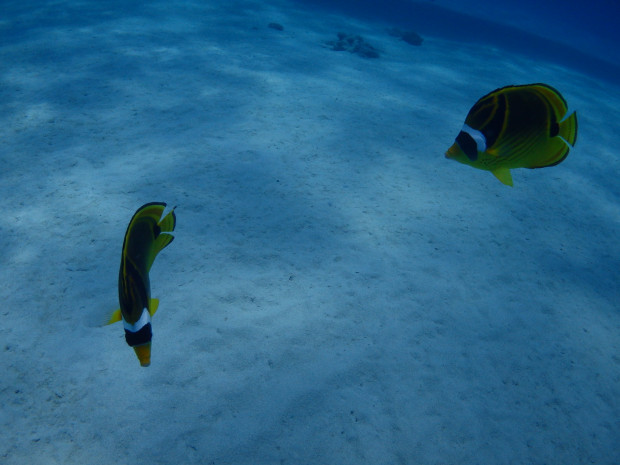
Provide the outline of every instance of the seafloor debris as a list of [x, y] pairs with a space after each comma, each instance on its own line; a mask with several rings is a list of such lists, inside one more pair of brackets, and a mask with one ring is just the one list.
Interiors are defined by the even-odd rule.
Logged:
[[271, 23], [269, 23], [268, 26], [269, 28], [274, 29], [279, 31], [283, 31], [284, 29], [284, 28], [281, 24], [273, 22]]
[[329, 41], [325, 44], [335, 51], [347, 51], [365, 58], [378, 58], [380, 55], [378, 49], [367, 43], [363, 37], [356, 35], [339, 32], [337, 35], [339, 40]]
[[423, 39], [420, 35], [413, 31], [409, 30], [403, 30], [396, 28], [391, 28], [387, 30], [389, 35], [399, 38], [405, 42], [412, 45], [419, 46], [423, 44]]

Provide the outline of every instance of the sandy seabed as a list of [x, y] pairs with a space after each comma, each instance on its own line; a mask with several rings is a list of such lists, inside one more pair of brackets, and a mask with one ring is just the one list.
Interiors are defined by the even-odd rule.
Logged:
[[[0, 186], [6, 217], [2, 224], [0, 339], [0, 461], [4, 464], [610, 464], [620, 463], [620, 287], [618, 112], [620, 88], [570, 69], [493, 49], [429, 36], [416, 48], [387, 34], [384, 25], [309, 10], [286, 2], [152, 2], [140, 7], [86, 1], [31, 8], [14, 2], [0, 25], [7, 38], [0, 47]], [[502, 185], [491, 174], [443, 159], [473, 102], [497, 86], [544, 81], [559, 89], [579, 116], [579, 141], [565, 162], [550, 169], [513, 171], [514, 189]], [[152, 366], [141, 368], [119, 325], [98, 326], [117, 306], [117, 277], [123, 233], [134, 210], [150, 200], [177, 206], [176, 241], [159, 255], [151, 273], [152, 294], [161, 300], [155, 317]], [[380, 59], [368, 59], [324, 47], [341, 30], [360, 35], [382, 51]], [[283, 32], [267, 26], [271, 21], [283, 24]]]

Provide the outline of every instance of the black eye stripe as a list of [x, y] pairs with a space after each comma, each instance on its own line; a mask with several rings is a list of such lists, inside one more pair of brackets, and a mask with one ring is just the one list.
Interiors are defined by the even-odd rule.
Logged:
[[132, 347], [150, 342], [152, 339], [152, 330], [151, 323], [148, 323], [137, 332], [132, 332], [125, 329], [125, 336], [127, 344]]
[[461, 131], [456, 138], [456, 142], [461, 149], [471, 161], [477, 160], [478, 156], [477, 145], [475, 141], [472, 136], [465, 132]]

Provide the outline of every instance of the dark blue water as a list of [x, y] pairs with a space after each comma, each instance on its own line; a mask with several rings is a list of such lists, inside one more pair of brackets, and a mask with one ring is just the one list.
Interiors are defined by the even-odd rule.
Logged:
[[609, 0], [595, 0], [591, 2], [551, 0], [506, 0], [502, 2], [485, 2], [478, 0], [451, 1], [371, 0], [299, 0], [300, 2], [338, 11], [367, 20], [376, 20], [414, 29], [424, 35], [477, 43], [485, 47], [493, 46], [578, 69], [588, 74], [616, 81], [620, 81], [620, 28], [617, 21], [620, 16], [620, 2]]
[[[319, 14], [323, 11], [337, 11], [357, 18], [413, 29], [425, 36], [477, 43], [482, 47], [496, 47], [567, 66], [596, 77], [620, 82], [620, 29], [616, 20], [620, 17], [620, 2], [611, 0], [575, 1], [547, 0], [505, 0], [501, 2], [487, 2], [480, 0], [436, 0], [426, 1], [404, 0], [296, 0], [300, 3], [312, 6]], [[114, 17], [149, 14], [148, 9], [142, 2], [126, 1], [108, 1], [100, 4], [99, 8], [85, 7], [80, 3], [66, 3], [62, 7], [44, 2], [3, 2], [4, 15], [13, 19], [0, 27], [0, 41], [6, 42], [44, 27], [66, 25], [84, 26]]]
[[[619, 464], [620, 334], [618, 311], [620, 276], [618, 155], [615, 130], [620, 76], [620, 6], [615, 2], [440, 0], [198, 0], [188, 1], [0, 0], [0, 189], [7, 213], [2, 232], [0, 343], [0, 465], [88, 463], [280, 464]], [[488, 174], [443, 158], [476, 99], [499, 85], [528, 82], [533, 74], [560, 89], [579, 116], [579, 138], [568, 159], [557, 167], [516, 172], [512, 190]], [[153, 295], [162, 302], [154, 321], [154, 361], [143, 370], [125, 343], [122, 328], [90, 325], [90, 317], [107, 319], [117, 304], [117, 275], [124, 231], [135, 209], [150, 200], [177, 205], [177, 240], [157, 259], [152, 276]], [[389, 26], [418, 31], [426, 40], [421, 48], [392, 43], [381, 59], [369, 60], [325, 48], [340, 26], [365, 30], [373, 44]], [[282, 22], [283, 31], [268, 28], [270, 21]]]

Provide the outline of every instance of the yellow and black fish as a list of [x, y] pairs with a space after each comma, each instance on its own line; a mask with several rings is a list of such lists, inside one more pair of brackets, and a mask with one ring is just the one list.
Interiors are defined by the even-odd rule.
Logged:
[[477, 168], [490, 171], [504, 184], [512, 186], [511, 168], [539, 168], [557, 165], [567, 157], [570, 147], [575, 145], [577, 134], [577, 118], [574, 112], [568, 115], [567, 103], [559, 92], [550, 86], [539, 83], [530, 85], [508, 86], [495, 90], [478, 100], [468, 113], [464, 126], [447, 152], [446, 157]]
[[173, 209], [162, 218], [166, 203], [146, 203], [136, 211], [129, 224], [124, 238], [120, 268], [118, 288], [119, 293], [120, 309], [115, 311], [107, 324], [122, 320], [125, 331], [125, 338], [129, 346], [133, 347], [142, 366], [150, 366], [151, 342], [152, 338], [151, 317], [157, 309], [158, 299], [151, 299], [149, 272], [157, 254], [164, 248], [172, 242], [174, 238], [171, 234], [176, 224], [176, 217]]

